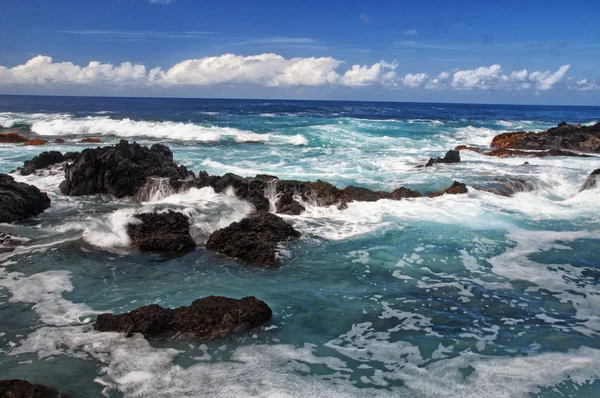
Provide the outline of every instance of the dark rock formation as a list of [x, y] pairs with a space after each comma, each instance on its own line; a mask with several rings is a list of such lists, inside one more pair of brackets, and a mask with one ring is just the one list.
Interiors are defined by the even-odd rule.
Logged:
[[529, 192], [534, 190], [535, 186], [533, 183], [519, 178], [499, 178], [497, 179], [476, 187], [478, 189], [490, 192], [501, 196], [505, 196], [509, 197], [519, 192]]
[[9, 133], [4, 133], [0, 134], [0, 143], [24, 143], [30, 140], [26, 137], [14, 132], [7, 132]]
[[24, 142], [25, 147], [26, 146], [39, 146], [44, 145], [48, 142], [46, 140], [40, 139], [34, 139]]
[[449, 187], [444, 190], [444, 191], [431, 195], [431, 197], [438, 197], [447, 194], [463, 194], [468, 192], [466, 185], [457, 181], [453, 181], [455, 182]]
[[33, 174], [36, 170], [45, 168], [51, 165], [63, 162], [67, 160], [61, 152], [57, 151], [50, 151], [48, 152], [43, 152], [33, 158], [29, 160], [25, 161], [24, 165], [22, 169], [20, 169], [20, 174], [25, 176], [28, 175]]
[[444, 158], [430, 158], [425, 167], [430, 167], [434, 165], [434, 164], [445, 163], [457, 163], [461, 161], [460, 156], [460, 154], [458, 150], [450, 150], [445, 154]]
[[8, 234], [3, 232], [0, 232], [0, 253], [4, 253], [11, 252], [14, 250], [13, 244], [12, 246], [14, 236], [12, 234]]
[[422, 197], [422, 196], [419, 192], [402, 187], [399, 188], [391, 192], [390, 197], [391, 195], [390, 199], [399, 200], [409, 198], [415, 198]]
[[305, 211], [305, 207], [293, 198], [293, 194], [290, 192], [285, 192], [279, 199], [276, 205], [276, 212], [280, 214], [294, 215], [298, 215]]
[[56, 138], [55, 141], [55, 143], [65, 143], [65, 140], [61, 138]]
[[55, 390], [38, 384], [33, 384], [24, 380], [13, 379], [9, 380], [0, 380], [0, 397], [5, 398], [68, 398], [66, 394], [62, 394]]
[[85, 143], [100, 143], [103, 141], [99, 140], [101, 139], [95, 138], [88, 137], [81, 140], [80, 142]]
[[505, 133], [495, 136], [489, 147], [498, 149], [502, 148], [526, 150], [546, 150], [559, 149], [583, 152], [596, 153], [600, 153], [600, 122], [592, 126], [573, 125], [562, 122], [556, 127], [539, 133], [529, 132], [517, 132]]
[[166, 309], [156, 304], [142, 307], [121, 315], [103, 314], [99, 315], [94, 326], [96, 330], [103, 332], [141, 333], [147, 336], [176, 335], [189, 335], [201, 339], [212, 339], [234, 332], [244, 331], [260, 325], [272, 318], [272, 312], [266, 303], [253, 297], [246, 297], [239, 300], [223, 297], [212, 296], [196, 300], [189, 306], [180, 307], [175, 309]]
[[0, 174], [0, 223], [18, 221], [34, 216], [42, 212], [50, 206], [50, 200], [46, 193], [42, 193], [37, 187], [23, 183], [17, 182], [11, 176], [4, 174]]
[[592, 157], [591, 155], [587, 155], [573, 152], [566, 150], [558, 149], [554, 149], [539, 151], [532, 151], [520, 150], [504, 148], [500, 148], [489, 152], [486, 152], [485, 155], [505, 158], [510, 157], [519, 157], [538, 158], [552, 156], [558, 156], [581, 157]]
[[142, 222], [138, 224], [129, 224], [127, 231], [132, 240], [132, 244], [141, 250], [148, 251], [176, 251], [193, 250], [196, 245], [190, 234], [189, 218], [181, 213], [170, 210], [165, 213], [147, 213], [137, 214], [134, 216]]
[[476, 147], [464, 145], [458, 145], [460, 146], [456, 146], [454, 150], [456, 151], [467, 150], [477, 152], [481, 152], [481, 149]]
[[67, 195], [75, 196], [105, 193], [111, 194], [119, 198], [127, 196], [134, 196], [138, 190], [145, 182], [148, 177], [166, 177], [178, 179], [183, 179], [193, 175], [183, 166], [177, 166], [173, 161], [173, 155], [169, 148], [160, 144], [154, 144], [150, 149], [136, 143], [130, 144], [125, 140], [121, 140], [119, 145], [85, 149], [74, 163], [65, 169], [65, 179], [60, 186], [61, 192]]
[[241, 259], [253, 265], [270, 266], [279, 264], [278, 256], [278, 243], [301, 236], [299, 232], [281, 218], [273, 214], [265, 212], [260, 212], [238, 222], [233, 223], [227, 227], [216, 231], [211, 234], [206, 245], [207, 249]]
[[600, 169], [596, 169], [590, 174], [584, 183], [581, 189], [581, 191], [595, 188], [598, 184], [600, 179]]

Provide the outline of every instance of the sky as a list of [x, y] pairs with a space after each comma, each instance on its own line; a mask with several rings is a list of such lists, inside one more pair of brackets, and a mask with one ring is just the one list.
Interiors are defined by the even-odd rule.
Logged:
[[511, 1], [431, 0], [409, 1], [363, 1], [147, 0], [112, 0], [92, 1], [70, 0], [0, 0], [0, 94], [73, 95], [312, 99], [587, 105], [600, 105], [600, 30], [597, 25], [600, 1]]

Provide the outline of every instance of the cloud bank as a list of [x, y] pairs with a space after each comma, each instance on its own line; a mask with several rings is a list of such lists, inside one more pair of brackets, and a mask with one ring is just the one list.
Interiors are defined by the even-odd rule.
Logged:
[[[351, 87], [381, 86], [392, 89], [465, 90], [526, 90], [547, 91], [561, 84], [569, 69], [570, 65], [564, 65], [555, 71], [528, 71], [527, 69], [505, 72], [499, 64], [472, 69], [444, 71], [434, 76], [424, 73], [397, 74], [399, 63], [382, 61], [369, 65], [346, 65], [343, 61], [330, 57], [287, 58], [277, 54], [266, 53], [258, 55], [246, 56], [231, 54], [185, 60], [167, 69], [157, 68], [149, 69], [144, 65], [127, 62], [116, 65], [94, 61], [83, 67], [69, 62], [54, 62], [51, 57], [39, 55], [25, 63], [11, 68], [0, 66], [0, 86], [51, 86], [61, 85], [90, 86], [96, 85], [111, 86], [162, 87], [237, 85], [269, 87], [316, 87], [320, 86]], [[591, 90], [599, 87], [596, 81], [570, 79], [562, 85], [575, 90]]]

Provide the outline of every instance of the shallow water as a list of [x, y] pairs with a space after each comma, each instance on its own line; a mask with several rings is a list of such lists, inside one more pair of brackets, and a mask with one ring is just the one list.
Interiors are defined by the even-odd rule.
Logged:
[[[48, 190], [53, 206], [35, 219], [0, 228], [29, 239], [13, 253], [0, 255], [0, 378], [21, 378], [51, 386], [74, 396], [250, 396], [273, 397], [320, 396], [519, 397], [600, 396], [600, 288], [600, 190], [579, 191], [585, 179], [600, 163], [597, 158], [500, 159], [464, 151], [461, 163], [417, 170], [415, 166], [460, 144], [487, 146], [494, 135], [504, 131], [545, 129], [563, 121], [590, 124], [599, 118], [600, 108], [323, 102], [11, 97], [0, 97], [0, 125], [6, 128], [25, 127], [50, 140], [60, 136], [69, 143], [42, 147], [0, 145], [0, 172], [9, 172], [41, 151], [55, 149], [65, 152], [93, 146], [76, 142], [85, 136], [98, 137], [109, 145], [123, 138], [149, 144], [163, 141], [173, 150], [176, 162], [212, 174], [231, 172], [246, 176], [262, 173], [310, 181], [322, 179], [341, 187], [352, 184], [386, 191], [403, 186], [423, 192], [444, 189], [456, 179], [469, 185], [468, 195], [350, 204], [346, 210], [310, 206], [300, 216], [285, 216], [304, 236], [285, 246], [282, 267], [275, 269], [257, 269], [201, 249], [209, 233], [249, 214], [253, 208], [231, 195], [217, 194], [209, 188], [175, 195], [156, 195], [148, 203], [106, 196], [71, 198], [59, 194], [60, 170], [18, 179]], [[96, 333], [91, 326], [98, 312], [119, 313], [152, 303], [174, 308], [208, 295], [236, 297], [254, 295], [271, 306], [275, 316], [265, 327], [208, 342], [133, 338], [114, 333]], [[182, 256], [139, 253], [130, 248], [124, 225], [137, 213], [154, 208], [180, 209], [193, 218], [192, 233], [201, 248]], [[506, 198], [479, 189], [503, 176], [528, 180], [536, 189]]]

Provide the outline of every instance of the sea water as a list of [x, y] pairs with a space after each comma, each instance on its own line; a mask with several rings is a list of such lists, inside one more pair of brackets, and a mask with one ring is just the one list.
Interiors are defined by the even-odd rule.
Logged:
[[[12, 253], [0, 254], [0, 379], [20, 378], [56, 388], [72, 396], [145, 397], [211, 396], [304, 397], [600, 397], [600, 202], [598, 189], [579, 192], [588, 174], [600, 166], [600, 158], [496, 158], [469, 151], [461, 152], [462, 163], [420, 168], [416, 166], [461, 144], [487, 147], [494, 135], [507, 131], [541, 131], [562, 122], [589, 124], [600, 119], [600, 108], [251, 100], [137, 99], [0, 96], [0, 127], [51, 141], [42, 148], [8, 144], [0, 145], [0, 172], [7, 173], [44, 150], [77, 151], [98, 145], [78, 142], [85, 137], [100, 138], [106, 146], [124, 139], [149, 145], [161, 141], [173, 150], [175, 162], [197, 172], [276, 175], [281, 178], [314, 181], [321, 179], [341, 187], [352, 185], [387, 191], [403, 186], [423, 192], [439, 191], [457, 180], [468, 184], [469, 194], [351, 204], [345, 209], [309, 205], [300, 216], [283, 216], [303, 234], [299, 240], [282, 245], [282, 266], [263, 270], [203, 249], [209, 234], [249, 215], [254, 209], [230, 192], [216, 194], [210, 187], [177, 193], [165, 188], [146, 193], [141, 202], [134, 198], [116, 199], [108, 195], [65, 197], [57, 189], [64, 176], [61, 170], [47, 170], [38, 175], [13, 177], [48, 192], [53, 206], [32, 220], [0, 225], [0, 230], [20, 236], [24, 242]], [[209, 295], [233, 297], [256, 296], [273, 308], [273, 319], [262, 327], [210, 341], [154, 339], [93, 331], [93, 321], [100, 312], [122, 313], [152, 303], [173, 309]], [[140, 253], [132, 249], [125, 229], [139, 211], [178, 209], [192, 218], [192, 234], [200, 248], [184, 255]], [[504, 198], [483, 189], [506, 177], [526, 180], [533, 190]], [[57, 136], [68, 141], [64, 144], [51, 144]]]

